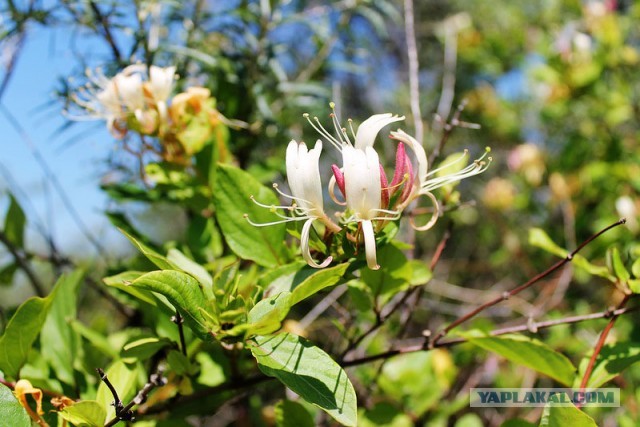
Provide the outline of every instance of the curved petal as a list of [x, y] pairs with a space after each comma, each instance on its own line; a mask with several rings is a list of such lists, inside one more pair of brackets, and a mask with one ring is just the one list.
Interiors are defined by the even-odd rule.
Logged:
[[364, 150], [367, 147], [372, 147], [376, 137], [382, 128], [391, 123], [398, 121], [404, 120], [405, 116], [395, 116], [390, 113], [383, 114], [374, 115], [362, 122], [358, 128], [355, 136], [355, 140], [354, 144], [355, 148]]
[[157, 102], [166, 101], [169, 97], [173, 88], [175, 77], [176, 66], [173, 66], [164, 68], [152, 65], [149, 70], [149, 79], [150, 87], [153, 97]]
[[367, 263], [368, 267], [373, 270], [378, 270], [380, 267], [376, 259], [376, 251], [375, 236], [372, 223], [369, 219], [361, 222], [364, 239], [365, 247], [365, 251]]
[[301, 234], [301, 249], [302, 255], [308, 265], [314, 268], [324, 268], [328, 266], [332, 261], [332, 257], [330, 256], [321, 263], [319, 264], [313, 259], [310, 253], [309, 241], [310, 235], [313, 219], [309, 219], [304, 223]]
[[345, 182], [345, 187], [346, 201], [349, 208], [353, 210], [359, 219], [370, 219], [375, 215], [375, 211], [380, 209], [381, 199], [381, 188], [380, 171], [378, 155], [372, 147], [368, 147], [364, 150], [357, 149], [349, 145], [345, 145], [342, 152], [343, 156], [343, 163]]
[[293, 196], [301, 207], [313, 212], [313, 216], [320, 216], [324, 213], [323, 206], [323, 199], [321, 182], [319, 170], [319, 159], [322, 148], [322, 142], [318, 140], [314, 148], [309, 151], [305, 143], [292, 140], [289, 144], [286, 151], [286, 158], [287, 180]]
[[439, 204], [437, 200], [434, 195], [430, 192], [420, 192], [420, 195], [424, 195], [430, 198], [434, 206], [434, 210], [430, 219], [427, 223], [421, 226], [417, 226], [414, 221], [412, 216], [409, 220], [411, 226], [417, 231], [425, 231], [433, 227], [439, 218], [440, 208]]
[[418, 165], [418, 178], [420, 182], [420, 186], [425, 182], [427, 178], [428, 166], [428, 162], [425, 150], [419, 142], [414, 138], [403, 131], [399, 130], [391, 133], [391, 138], [395, 139], [404, 143], [408, 145], [413, 151], [416, 157]]

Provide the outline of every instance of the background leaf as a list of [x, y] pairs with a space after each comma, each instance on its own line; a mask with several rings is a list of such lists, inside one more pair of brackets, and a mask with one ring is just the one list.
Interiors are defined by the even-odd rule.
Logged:
[[301, 404], [297, 402], [289, 400], [281, 400], [275, 407], [276, 427], [312, 427], [316, 425], [313, 418], [307, 409]]
[[250, 196], [254, 196], [258, 202], [268, 205], [280, 205], [279, 201], [273, 192], [262, 185], [250, 174], [232, 166], [220, 164], [218, 168], [216, 181], [217, 187], [214, 193], [217, 220], [225, 239], [233, 251], [240, 257], [252, 260], [261, 265], [271, 267], [284, 264], [286, 257], [286, 247], [283, 243], [285, 236], [285, 224], [278, 224], [265, 227], [257, 227], [248, 223], [243, 215], [248, 214], [250, 219], [256, 223], [268, 223], [280, 219], [267, 209], [259, 206], [251, 201]]
[[513, 362], [528, 367], [553, 378], [559, 382], [567, 386], [572, 385], [576, 369], [568, 358], [562, 354], [554, 350], [542, 342], [520, 335], [513, 334], [490, 337], [474, 336], [474, 333], [464, 333], [463, 336], [467, 338], [469, 342], [482, 348], [500, 355]]
[[[597, 358], [587, 386], [589, 388], [597, 388], [614, 378], [630, 366], [640, 361], [640, 344], [632, 342], [621, 342], [611, 345], [604, 346]], [[590, 358], [590, 354], [581, 361], [579, 368], [579, 372], [576, 376], [573, 386], [579, 386], [582, 379]]]
[[309, 402], [318, 406], [342, 424], [348, 426], [355, 426], [357, 422], [357, 405], [355, 391], [344, 370], [325, 352], [308, 341], [296, 335], [286, 333], [270, 336], [259, 336], [254, 339], [256, 345], [251, 348], [252, 353], [258, 362], [260, 368], [265, 374], [275, 377], [293, 391]]
[[557, 406], [552, 403], [548, 403], [545, 407], [544, 412], [539, 427], [597, 427], [597, 425], [591, 417], [574, 406]]
[[20, 248], [24, 247], [24, 234], [26, 219], [24, 212], [15, 197], [10, 193], [10, 203], [5, 217], [4, 232], [8, 240], [16, 246]]
[[2, 422], [13, 427], [31, 427], [31, 420], [26, 411], [18, 401], [13, 393], [11, 389], [0, 383], [0, 413], [2, 417]]
[[77, 293], [84, 274], [82, 271], [76, 271], [70, 274], [61, 276], [57, 286], [57, 290], [44, 324], [40, 338], [42, 356], [52, 367], [60, 381], [70, 385], [74, 385], [74, 360], [78, 353], [78, 333], [71, 327], [71, 322], [77, 318]]
[[106, 420], [106, 410], [96, 401], [81, 401], [66, 407], [59, 412], [60, 417], [75, 425], [81, 426], [102, 427]]

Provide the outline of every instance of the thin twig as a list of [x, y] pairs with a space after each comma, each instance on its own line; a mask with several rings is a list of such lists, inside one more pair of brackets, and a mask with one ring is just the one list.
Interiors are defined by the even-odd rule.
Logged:
[[632, 294], [625, 294], [625, 296], [614, 311], [608, 323], [602, 332], [595, 346], [581, 382], [580, 387], [581, 390], [585, 389], [593, 370], [596, 360], [602, 349], [608, 335], [620, 314], [614, 314], [618, 311], [623, 310], [630, 298]]
[[123, 421], [133, 420], [133, 413], [132, 409], [134, 405], [139, 405], [146, 401], [148, 394], [156, 387], [164, 386], [168, 381], [162, 376], [162, 371], [158, 370], [156, 373], [151, 375], [148, 381], [138, 393], [127, 405], [122, 407], [119, 415], [116, 409], [116, 417], [105, 424], [104, 427], [111, 427], [117, 424], [118, 422]]
[[96, 19], [101, 25], [103, 34], [106, 40], [112, 51], [114, 58], [118, 63], [122, 63], [122, 56], [113, 36], [111, 32], [111, 25], [108, 21], [108, 17], [102, 14], [98, 6], [94, 1], [90, 0], [89, 3], [91, 9], [96, 17]]
[[[489, 332], [489, 336], [498, 336], [512, 333], [523, 332], [537, 333], [541, 330], [560, 325], [578, 323], [586, 321], [605, 318], [615, 317], [633, 312], [640, 311], [640, 306], [630, 308], [622, 308], [614, 310], [606, 310], [602, 312], [588, 314], [538, 322], [528, 322], [522, 325], [500, 328]], [[398, 355], [422, 351], [429, 351], [436, 348], [450, 347], [459, 344], [467, 342], [466, 338], [455, 338], [445, 341], [439, 341], [426, 349], [421, 343], [404, 346], [384, 352], [356, 359], [345, 361], [340, 366], [347, 367], [365, 364], [380, 360], [384, 360]], [[416, 342], [415, 338], [406, 341]]]
[[10, 252], [16, 263], [23, 271], [27, 276], [31, 284], [33, 289], [37, 296], [42, 297], [46, 295], [43, 284], [33, 270], [27, 259], [8, 237], [3, 230], [0, 230], [0, 240], [8, 250]]
[[411, 113], [413, 117], [415, 134], [418, 141], [422, 142], [424, 137], [424, 132], [423, 128], [422, 115], [420, 107], [419, 68], [414, 19], [414, 15], [413, 0], [404, 0], [404, 10], [405, 36], [407, 48], [410, 100]]
[[183, 326], [184, 320], [178, 310], [176, 310], [176, 314], [171, 319], [171, 321], [177, 325], [179, 332], [180, 344], [182, 353], [186, 356], [187, 356], [187, 350], [185, 338], [184, 334], [184, 330]]
[[510, 298], [511, 297], [525, 290], [531, 286], [559, 269], [572, 260], [577, 253], [592, 241], [609, 230], [625, 223], [626, 219], [623, 218], [594, 234], [580, 244], [575, 250], [570, 253], [563, 259], [557, 262], [549, 268], [533, 277], [525, 283], [510, 291], [504, 293], [500, 296], [480, 306], [455, 320], [436, 334], [432, 340], [428, 343], [429, 347], [433, 346], [451, 330], [463, 323], [471, 319], [484, 310]]
[[118, 418], [118, 420], [125, 419], [121, 417], [123, 415], [122, 411], [124, 407], [123, 403], [118, 395], [117, 391], [113, 385], [108, 378], [107, 374], [100, 368], [96, 368], [96, 370], [99, 375], [102, 382], [107, 386], [111, 393], [114, 399], [112, 405], [115, 407], [116, 415]]

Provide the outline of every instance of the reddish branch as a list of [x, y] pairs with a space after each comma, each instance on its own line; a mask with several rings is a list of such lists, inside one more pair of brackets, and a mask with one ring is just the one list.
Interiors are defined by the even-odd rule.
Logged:
[[605, 328], [602, 332], [595, 346], [581, 382], [580, 389], [582, 390], [586, 388], [594, 367], [596, 360], [602, 349], [609, 333], [613, 327], [617, 319], [624, 311], [624, 307], [630, 299], [631, 294], [626, 294], [614, 312]]
[[461, 324], [471, 319], [484, 310], [493, 306], [516, 295], [530, 287], [542, 279], [548, 276], [558, 270], [571, 261], [576, 254], [599, 236], [616, 227], [625, 223], [626, 219], [623, 218], [594, 234], [580, 244], [575, 250], [570, 253], [563, 259], [557, 262], [549, 268], [533, 277], [525, 283], [510, 291], [504, 293], [500, 296], [480, 306], [468, 313], [460, 317], [444, 328], [439, 332], [427, 344], [430, 348], [434, 347], [438, 342], [441, 339], [450, 331]]

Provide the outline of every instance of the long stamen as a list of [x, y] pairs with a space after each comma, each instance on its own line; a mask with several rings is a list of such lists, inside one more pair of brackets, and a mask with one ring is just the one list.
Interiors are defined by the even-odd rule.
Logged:
[[350, 117], [348, 120], [349, 127], [351, 131], [354, 140], [355, 140], [356, 134], [353, 127], [353, 121]]
[[267, 205], [257, 201], [253, 195], [251, 195], [250, 198], [253, 202], [254, 203], [259, 206], [270, 210], [275, 212], [276, 209], [280, 209], [287, 210], [291, 211], [297, 207], [295, 204], [291, 206], [271, 205]]
[[247, 222], [253, 226], [260, 227], [275, 225], [291, 222], [299, 221], [304, 220], [311, 219], [313, 218], [303, 217], [289, 217], [285, 219], [279, 221], [275, 221], [266, 223], [256, 223], [254, 222], [250, 219], [248, 214], [244, 214], [243, 216], [247, 221]]
[[303, 116], [319, 134], [326, 138], [331, 144], [339, 150], [341, 150], [341, 143], [326, 130], [321, 124], [318, 118], [314, 116], [314, 120], [317, 124], [312, 121], [308, 113], [304, 113]]

